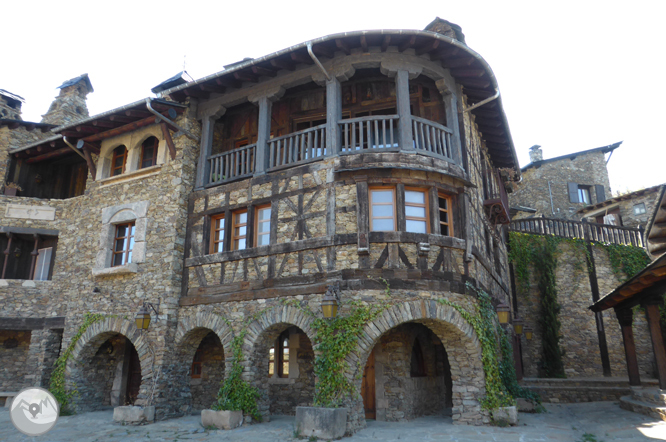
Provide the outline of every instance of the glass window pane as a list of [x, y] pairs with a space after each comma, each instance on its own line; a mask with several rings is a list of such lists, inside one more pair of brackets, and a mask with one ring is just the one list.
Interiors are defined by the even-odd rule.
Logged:
[[405, 201], [408, 203], [412, 203], [425, 204], [425, 194], [424, 192], [414, 191], [405, 191]]
[[246, 240], [244, 239], [240, 239], [237, 241], [237, 245], [236, 249], [238, 250], [241, 250], [246, 249]]
[[448, 223], [448, 214], [445, 212], [440, 212], [440, 221], [446, 223]]
[[269, 220], [270, 218], [271, 210], [270, 208], [267, 208], [259, 210], [259, 220]]
[[439, 205], [440, 209], [447, 209], [447, 206], [448, 200], [444, 199], [445, 198], [440, 198], [439, 201]]
[[267, 235], [262, 235], [258, 236], [258, 246], [269, 245], [270, 241], [270, 239], [269, 235], [265, 234]]
[[426, 229], [426, 225], [425, 221], [406, 220], [406, 231], [408, 232], [421, 233], [427, 233]]
[[247, 223], [247, 212], [243, 212], [238, 214], [236, 219], [238, 224], [243, 224]]
[[217, 228], [220, 229], [224, 229], [225, 219], [226, 218], [218, 218], [217, 221]]
[[269, 374], [271, 377], [274, 373], [274, 362], [269, 362]]
[[127, 229], [125, 225], [121, 225], [123, 226], [118, 226], [116, 232], [116, 237], [118, 237], [118, 238], [127, 236]]
[[126, 260], [125, 264], [133, 262], [132, 261], [132, 252], [130, 251], [127, 256], [127, 262]]
[[134, 236], [130, 237], [129, 248], [129, 250], [133, 250], [134, 241], [134, 237], [132, 237]]
[[258, 225], [258, 232], [260, 233], [269, 232], [270, 230], [270, 223], [268, 222], [260, 222]]
[[245, 236], [247, 233], [247, 228], [246, 226], [242, 226], [237, 229], [238, 235], [239, 236]]
[[289, 363], [287, 362], [283, 362], [283, 375], [286, 377], [289, 373]]
[[392, 203], [393, 201], [393, 194], [392, 190], [372, 190], [372, 202], [375, 203]]
[[113, 260], [113, 266], [119, 266], [123, 264], [123, 258], [124, 254], [115, 254]]
[[221, 253], [223, 250], [223, 242], [220, 242], [216, 243], [215, 253]]
[[414, 217], [425, 218], [426, 214], [425, 209], [424, 207], [405, 206], [406, 217]]
[[375, 231], [393, 231], [394, 229], [394, 224], [393, 219], [373, 219], [372, 224], [372, 230]]
[[116, 239], [115, 251], [118, 252], [125, 250], [125, 239], [118, 239], [117, 241]]
[[390, 217], [392, 218], [394, 214], [393, 211], [393, 206], [391, 205], [373, 205], [373, 218], [376, 217]]

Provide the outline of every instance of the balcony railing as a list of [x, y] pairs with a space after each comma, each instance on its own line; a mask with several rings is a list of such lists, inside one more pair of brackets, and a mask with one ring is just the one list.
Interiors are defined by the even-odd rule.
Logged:
[[326, 123], [318, 126], [290, 134], [274, 138], [269, 141], [269, 153], [270, 157], [269, 164], [270, 169], [278, 168], [283, 166], [292, 165], [313, 161], [326, 155]]
[[359, 151], [366, 151], [372, 149], [390, 149], [399, 147], [397, 132], [398, 115], [389, 115], [385, 116], [370, 116], [340, 120], [339, 124], [341, 131], [342, 138], [341, 153], [353, 153]]
[[512, 221], [509, 226], [511, 231], [544, 235], [552, 235], [572, 239], [578, 239], [606, 243], [624, 245], [629, 245], [640, 247], [644, 247], [644, 239], [642, 229], [617, 226], [606, 224], [600, 224], [559, 219], [545, 218], [538, 218], [524, 219]]
[[254, 173], [255, 167], [255, 160], [256, 144], [251, 144], [231, 151], [225, 152], [208, 157], [209, 169], [208, 184], [217, 184], [239, 178], [250, 176]]
[[510, 214], [508, 196], [498, 170], [492, 171], [492, 169], [484, 167], [483, 179], [484, 183], [483, 189], [484, 195], [484, 206], [487, 215], [493, 224], [506, 224], [510, 222]]
[[442, 125], [416, 116], [412, 116], [412, 128], [414, 148], [447, 158], [453, 160], [452, 152], [451, 137], [454, 131]]

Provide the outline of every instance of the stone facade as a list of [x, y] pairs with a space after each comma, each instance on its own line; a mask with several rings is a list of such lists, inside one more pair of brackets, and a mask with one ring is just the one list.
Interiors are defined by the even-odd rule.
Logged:
[[[582, 217], [576, 212], [589, 204], [601, 203], [611, 196], [611, 190], [606, 163], [605, 153], [609, 150], [604, 148], [599, 148], [550, 159], [533, 161], [522, 169], [522, 180], [514, 185], [514, 191], [509, 196], [511, 208], [525, 207], [535, 209], [536, 213], [518, 211], [514, 219], [538, 216], [578, 220]], [[589, 201], [572, 202], [570, 191], [571, 183], [585, 189], [589, 197]], [[600, 188], [603, 188], [603, 195], [600, 194]]]
[[603, 223], [603, 217], [607, 214], [612, 214], [619, 215], [618, 225], [634, 228], [645, 228], [648, 223], [657, 203], [661, 186], [656, 186], [649, 188], [611, 198], [602, 204], [598, 204], [586, 207], [578, 211], [581, 218], [586, 219], [591, 222]]
[[42, 123], [58, 125], [64, 125], [88, 117], [89, 115], [86, 102], [87, 93], [94, 92], [87, 74], [83, 75], [65, 82], [59, 87], [60, 92], [51, 105], [47, 113], [43, 116]]

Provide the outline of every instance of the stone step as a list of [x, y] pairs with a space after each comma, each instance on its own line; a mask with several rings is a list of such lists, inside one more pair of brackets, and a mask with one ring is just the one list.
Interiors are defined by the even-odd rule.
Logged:
[[666, 422], [666, 406], [660, 406], [647, 402], [637, 400], [630, 396], [625, 396], [620, 399], [620, 407], [623, 409], [643, 414]]
[[666, 390], [662, 390], [658, 388], [649, 388], [633, 387], [631, 396], [634, 400], [639, 401], [650, 403], [662, 407], [666, 407]]
[[[608, 388], [612, 387], [621, 388], [630, 388], [629, 383], [627, 378], [614, 378], [570, 378], [566, 379], [552, 378], [524, 378], [518, 383], [525, 387], [565, 387], [569, 388], [580, 387], [591, 387]], [[657, 380], [648, 379], [641, 382], [646, 387], [654, 387], [658, 385]]]

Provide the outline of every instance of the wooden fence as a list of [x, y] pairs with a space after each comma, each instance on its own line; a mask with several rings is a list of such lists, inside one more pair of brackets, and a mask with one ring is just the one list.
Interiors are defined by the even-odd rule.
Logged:
[[541, 217], [542, 218], [535, 218], [515, 220], [509, 224], [510, 231], [545, 235], [552, 235], [565, 238], [576, 239], [581, 239], [587, 241], [624, 245], [630, 245], [638, 247], [644, 247], [644, 236], [643, 229], [623, 227], [606, 224], [602, 224]]

